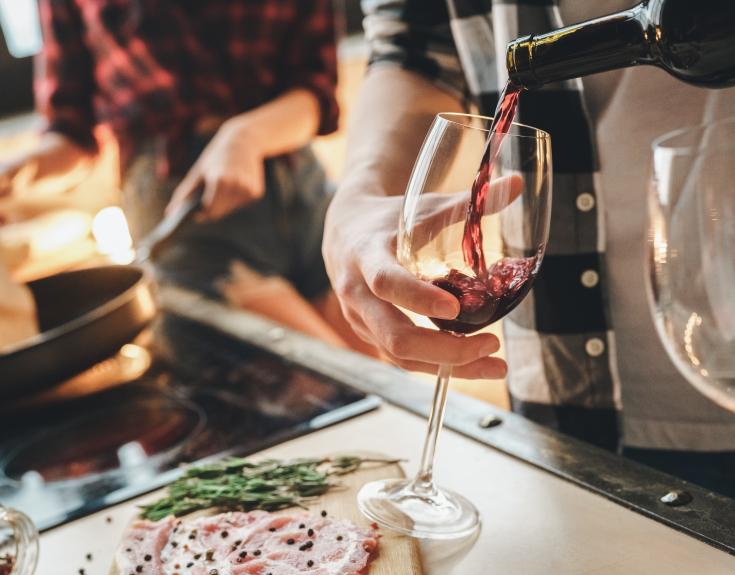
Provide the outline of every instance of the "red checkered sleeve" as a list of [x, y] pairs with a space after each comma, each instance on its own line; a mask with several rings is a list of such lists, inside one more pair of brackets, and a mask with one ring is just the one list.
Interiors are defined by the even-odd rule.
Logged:
[[323, 135], [335, 131], [338, 125], [339, 109], [336, 98], [337, 67], [335, 18], [331, 0], [312, 0], [298, 2], [300, 13], [287, 54], [288, 72], [290, 77], [288, 88], [303, 87], [309, 89], [317, 96], [320, 106], [320, 118], [318, 134]]
[[39, 6], [44, 43], [44, 47], [35, 62], [35, 85], [36, 105], [39, 112], [46, 117], [49, 131], [62, 133], [84, 148], [92, 151], [96, 151], [96, 141], [93, 134], [95, 119], [93, 108], [94, 79], [91, 55], [83, 40], [84, 26], [81, 15], [73, 0], [40, 0]]

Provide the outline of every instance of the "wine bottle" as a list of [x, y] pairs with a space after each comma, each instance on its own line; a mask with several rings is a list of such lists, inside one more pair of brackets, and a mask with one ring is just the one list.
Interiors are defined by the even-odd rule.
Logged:
[[509, 78], [516, 85], [525, 88], [534, 88], [548, 83], [630, 66], [645, 64], [658, 66], [683, 81], [710, 88], [735, 86], [735, 0], [647, 0], [630, 9], [542, 34], [520, 37], [508, 45], [506, 56]]

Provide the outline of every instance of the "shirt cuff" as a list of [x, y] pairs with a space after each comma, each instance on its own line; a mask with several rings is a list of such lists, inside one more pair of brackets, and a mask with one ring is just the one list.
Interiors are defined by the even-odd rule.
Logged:
[[320, 113], [319, 125], [317, 135], [326, 135], [332, 133], [337, 130], [339, 121], [339, 106], [336, 99], [334, 82], [326, 78], [314, 77], [301, 79], [296, 81], [293, 87], [296, 88], [301, 87], [310, 91], [315, 95], [318, 101]]
[[77, 145], [86, 151], [95, 154], [99, 151], [99, 146], [91, 127], [77, 124], [77, 123], [65, 121], [60, 119], [56, 119], [49, 122], [45, 130], [47, 132], [59, 133], [70, 139]]

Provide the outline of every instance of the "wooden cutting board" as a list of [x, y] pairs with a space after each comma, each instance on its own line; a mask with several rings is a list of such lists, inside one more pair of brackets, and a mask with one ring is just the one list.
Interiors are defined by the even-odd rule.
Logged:
[[[405, 477], [404, 472], [399, 464], [383, 465], [378, 466], [365, 464], [359, 471], [340, 477], [339, 481], [342, 487], [331, 491], [308, 505], [309, 511], [317, 514], [322, 510], [327, 510], [330, 516], [338, 518], [348, 519], [366, 528], [371, 524], [359, 511], [356, 501], [357, 492], [367, 482], [378, 479]], [[393, 533], [380, 527], [379, 532], [381, 536], [378, 555], [368, 571], [369, 575], [423, 575], [418, 543], [416, 539]], [[121, 575], [114, 564], [109, 575]], [[387, 456], [369, 454], [386, 460]]]

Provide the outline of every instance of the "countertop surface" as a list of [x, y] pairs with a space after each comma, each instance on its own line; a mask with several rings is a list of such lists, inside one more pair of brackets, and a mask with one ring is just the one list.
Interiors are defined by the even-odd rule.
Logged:
[[[480, 509], [483, 527], [477, 540], [458, 544], [421, 543], [425, 573], [432, 575], [448, 574], [477, 575], [493, 574], [634, 575], [679, 574], [726, 575], [735, 573], [734, 557], [545, 472], [449, 430], [444, 430], [438, 451], [437, 477], [440, 483], [469, 497]], [[258, 456], [291, 457], [309, 456], [349, 451], [374, 451], [405, 459], [406, 473], [414, 472], [418, 462], [425, 425], [422, 419], [394, 406], [384, 405], [379, 410], [269, 449]], [[111, 558], [124, 527], [134, 515], [142, 497], [43, 533], [38, 575], [76, 574], [83, 567], [85, 575], [107, 575]], [[92, 553], [91, 561], [84, 557]]]

